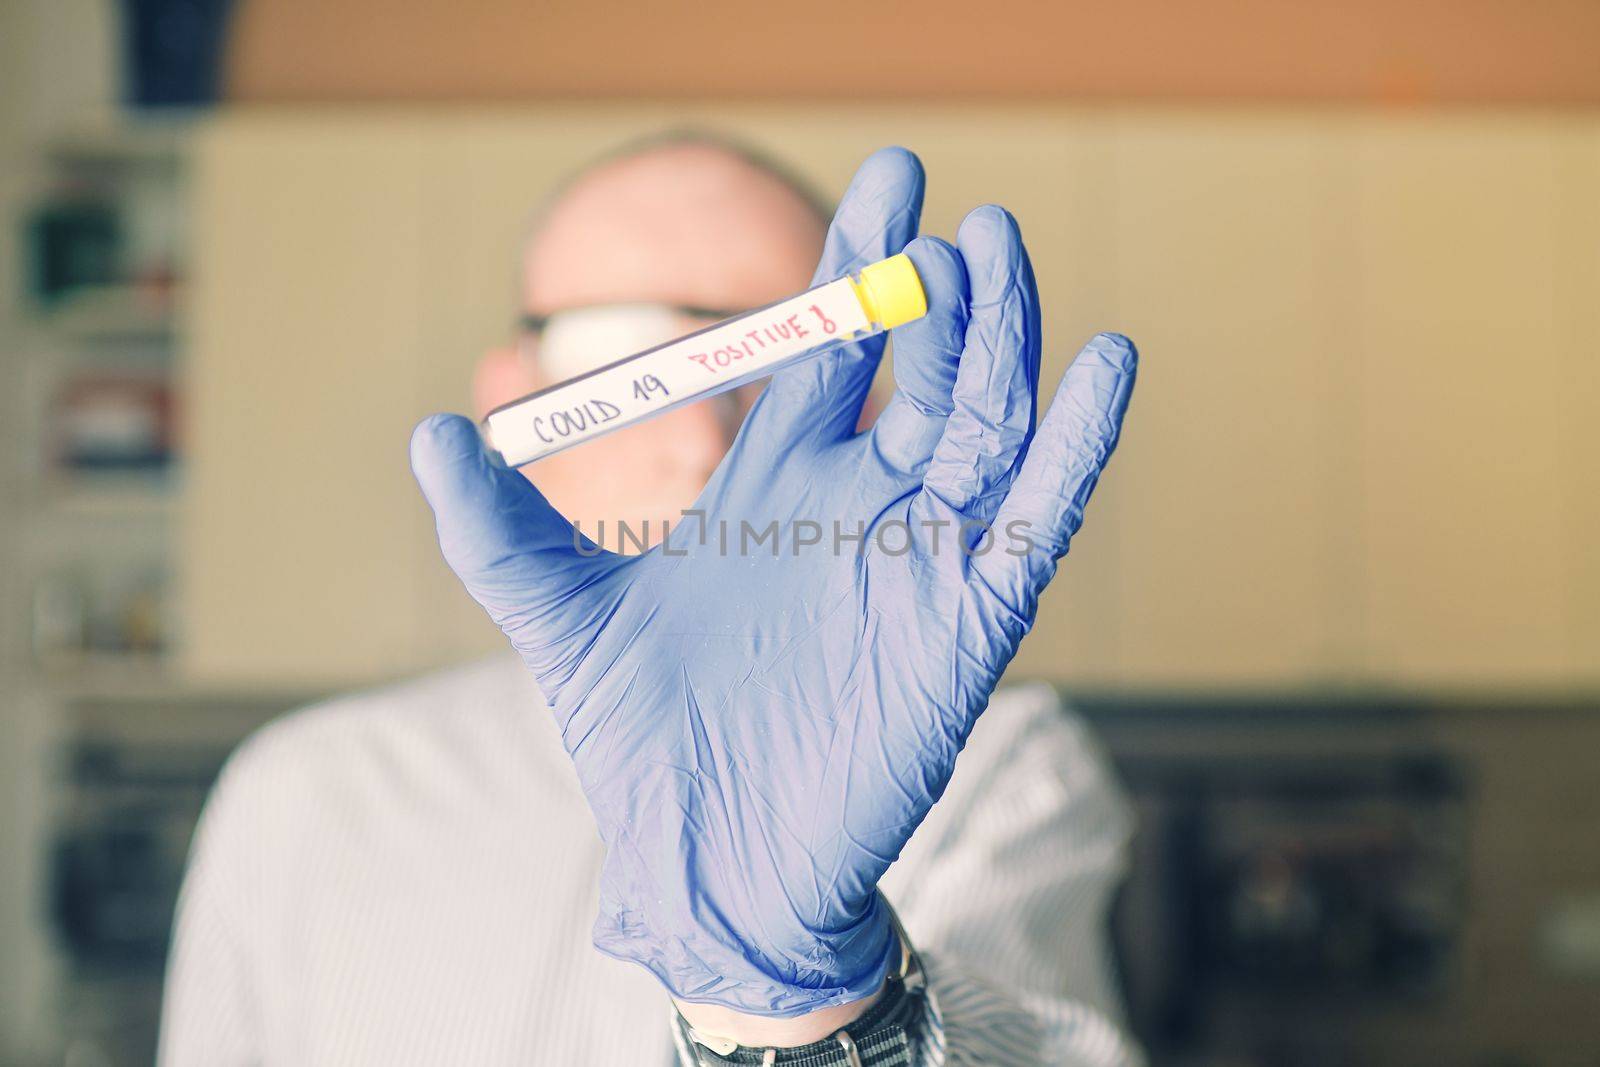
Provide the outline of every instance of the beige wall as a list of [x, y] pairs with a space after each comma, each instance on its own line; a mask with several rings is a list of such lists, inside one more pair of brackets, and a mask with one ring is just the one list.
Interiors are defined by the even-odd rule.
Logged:
[[1278, 687], [1328, 684], [1537, 688], [1600, 684], [1600, 360], [1600, 116], [1563, 114], [930, 107], [661, 108], [627, 105], [486, 111], [289, 111], [221, 117], [202, 140], [182, 584], [189, 673], [236, 682], [346, 684], [411, 672], [499, 645], [444, 568], [404, 460], [409, 426], [428, 410], [465, 407], [467, 369], [480, 348], [502, 337], [514, 308], [511, 267], [528, 210], [558, 176], [618, 140], [666, 123], [701, 118], [764, 142], [837, 192], [866, 151], [895, 140], [922, 152], [930, 173], [928, 230], [949, 234], [966, 208], [993, 198], [1015, 209], [1030, 240], [1046, 305], [1046, 376], [1053, 381], [1084, 336], [1117, 327], [1138, 339], [1146, 359], [1122, 450], [1017, 668], [1086, 685]]

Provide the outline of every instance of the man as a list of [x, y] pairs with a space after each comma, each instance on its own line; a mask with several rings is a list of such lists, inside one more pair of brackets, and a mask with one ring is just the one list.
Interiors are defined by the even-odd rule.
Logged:
[[[954, 246], [914, 236], [923, 178], [914, 156], [889, 149], [865, 163], [836, 215], [817, 274], [832, 278], [907, 246], [928, 291], [929, 315], [895, 334], [897, 393], [870, 433], [854, 433], [879, 350], [855, 345], [774, 378], [731, 447], [738, 411], [726, 400], [693, 405], [534, 465], [527, 481], [487, 463], [469, 423], [437, 417], [417, 429], [412, 464], [437, 517], [446, 558], [522, 654], [297, 713], [261, 731], [235, 754], [218, 782], [195, 840], [169, 969], [160, 1058], [164, 1064], [707, 1063], [1126, 1064], [1138, 1056], [1119, 1028], [1103, 922], [1131, 826], [1123, 801], [1085, 731], [1042, 686], [998, 695], [981, 711], [1113, 443], [1132, 378], [1132, 349], [1105, 337], [1087, 349], [1034, 438], [1037, 326], [1031, 274], [1010, 217], [992, 208], [973, 213]], [[617, 155], [577, 177], [549, 209], [527, 249], [524, 296], [535, 337], [484, 357], [474, 387], [484, 409], [582, 369], [602, 335], [648, 346], [638, 306], [650, 305], [687, 330], [709, 310], [751, 308], [804, 288], [823, 242], [823, 220], [791, 181], [740, 151], [698, 139], [672, 139]], [[981, 553], [946, 523], [943, 552], [923, 544], [913, 568], [871, 540], [882, 515], [821, 555], [740, 556], [683, 537], [639, 556], [596, 554], [564, 523], [673, 518], [698, 500], [699, 520], [850, 520], [868, 493], [887, 494], [922, 538], [953, 514], [1023, 522], [1040, 544], [1026, 559]], [[1022, 591], [1003, 609], [990, 602], [1009, 584]]]

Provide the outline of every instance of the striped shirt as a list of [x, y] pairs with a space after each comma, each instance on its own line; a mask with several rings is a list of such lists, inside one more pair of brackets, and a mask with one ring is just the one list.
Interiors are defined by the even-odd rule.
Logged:
[[[165, 1067], [601, 1063], [669, 1066], [678, 1062], [667, 995], [644, 969], [603, 956], [589, 943], [603, 852], [589, 812], [538, 689], [516, 658], [508, 656], [288, 715], [259, 731], [233, 755], [213, 791], [193, 843], [166, 981], [159, 1060]], [[1122, 1029], [1104, 929], [1108, 899], [1122, 873], [1131, 823], [1126, 802], [1082, 724], [1062, 710], [1048, 687], [1030, 687], [999, 693], [976, 727], [945, 794], [882, 883], [924, 961], [929, 989], [914, 1064], [1064, 1064], [1096, 1067], [1139, 1062]]]

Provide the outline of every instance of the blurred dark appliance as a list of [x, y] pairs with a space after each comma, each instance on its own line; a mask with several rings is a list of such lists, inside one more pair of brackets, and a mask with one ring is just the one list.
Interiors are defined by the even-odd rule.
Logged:
[[1136, 763], [1128, 769], [1157, 858], [1141, 875], [1163, 882], [1162, 920], [1172, 928], [1160, 983], [1185, 987], [1184, 997], [1156, 987], [1143, 988], [1140, 1007], [1155, 1031], [1177, 1039], [1194, 1032], [1207, 1008], [1196, 989], [1274, 996], [1425, 997], [1446, 987], [1463, 918], [1465, 826], [1456, 771], [1439, 755], [1422, 753], [1360, 762], [1308, 757], [1164, 767]]
[[76, 972], [126, 972], [158, 974], [167, 948], [172, 916], [193, 827], [206, 792], [227, 752], [210, 746], [133, 745], [85, 741], [69, 757], [70, 803], [63, 825], [58, 828], [53, 857], [51, 900], [56, 929]]
[[125, 99], [131, 106], [143, 108], [200, 107], [217, 101], [221, 84], [222, 63], [233, 0], [123, 0], [122, 38], [125, 69]]
[[57, 799], [48, 887], [48, 908], [62, 963], [56, 1008], [61, 1020], [61, 1054], [49, 1062], [110, 1067], [146, 1067], [155, 1061], [162, 983], [174, 911], [193, 830], [209, 788], [229, 752], [242, 737], [284, 710], [325, 694], [287, 693], [243, 697], [197, 692], [169, 692], [158, 682], [151, 691], [84, 696], [71, 702], [55, 768]]
[[[1434, 1012], [1452, 994], [1467, 915], [1469, 807], [1464, 768], [1453, 755], [1422, 740], [1397, 736], [1376, 747], [1361, 715], [1321, 722], [1278, 708], [1270, 716], [1200, 709], [1167, 712], [1093, 709], [1140, 817], [1133, 872], [1119, 901], [1114, 930], [1133, 1026], [1158, 1064], [1270, 1067], [1352, 1062], [1325, 1037], [1343, 1014], [1365, 1012], [1397, 1018]], [[1293, 1021], [1302, 1015], [1323, 1020], [1321, 1026], [1301, 1027]]]

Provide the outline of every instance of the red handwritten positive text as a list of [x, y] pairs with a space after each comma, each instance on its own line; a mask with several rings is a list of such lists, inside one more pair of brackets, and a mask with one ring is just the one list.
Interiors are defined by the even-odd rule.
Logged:
[[808, 324], [802, 313], [791, 314], [784, 318], [759, 324], [739, 337], [730, 339], [718, 348], [687, 354], [687, 358], [714, 374], [719, 374], [743, 361], [757, 356], [770, 347], [809, 337], [818, 329], [825, 335], [837, 333], [837, 324], [826, 315], [817, 304], [809, 309], [818, 321]]

